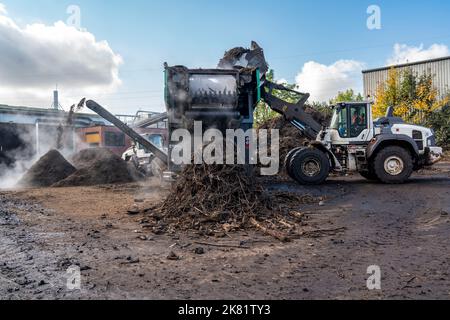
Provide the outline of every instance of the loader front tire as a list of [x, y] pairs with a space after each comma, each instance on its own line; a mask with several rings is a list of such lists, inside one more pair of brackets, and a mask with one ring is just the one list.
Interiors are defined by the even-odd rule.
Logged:
[[370, 181], [379, 181], [379, 179], [375, 172], [374, 167], [372, 163], [369, 163], [368, 167], [369, 167], [367, 171], [363, 171], [359, 172], [361, 176]]
[[380, 181], [387, 184], [399, 184], [403, 183], [407, 181], [411, 175], [413, 171], [413, 160], [411, 155], [409, 151], [399, 146], [389, 146], [379, 151], [374, 160], [374, 166], [375, 172]]
[[305, 148], [306, 147], [300, 147], [293, 149], [286, 155], [284, 165], [288, 176], [295, 180], [295, 178], [291, 170], [291, 168], [290, 164], [293, 157], [298, 151]]
[[290, 162], [290, 170], [292, 174], [294, 179], [299, 183], [305, 185], [317, 185], [323, 183], [328, 178], [330, 171], [330, 161], [327, 155], [323, 152], [317, 149], [313, 148], [303, 148], [295, 153], [292, 158]]
[[379, 180], [375, 173], [375, 172], [368, 170], [370, 171], [363, 171], [359, 172], [362, 177], [370, 181], [377, 181]]

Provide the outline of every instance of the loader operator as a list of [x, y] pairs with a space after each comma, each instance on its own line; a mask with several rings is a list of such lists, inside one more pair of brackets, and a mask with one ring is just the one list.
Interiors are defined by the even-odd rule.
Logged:
[[353, 113], [352, 120], [352, 126], [357, 127], [363, 125], [363, 120], [358, 111], [356, 111]]
[[352, 137], [356, 137], [360, 135], [364, 129], [366, 129], [365, 119], [365, 115], [364, 114], [360, 114], [359, 110], [355, 110], [352, 116], [351, 131]]

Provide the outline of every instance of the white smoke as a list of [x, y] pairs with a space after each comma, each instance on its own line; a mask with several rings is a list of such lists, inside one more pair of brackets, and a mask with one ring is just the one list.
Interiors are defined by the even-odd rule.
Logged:
[[[13, 189], [26, 172], [44, 155], [49, 151], [56, 148], [56, 127], [41, 127], [39, 131], [40, 136], [38, 153], [34, 154], [36, 149], [35, 134], [35, 128], [30, 126], [14, 131], [22, 142], [25, 144], [13, 151], [9, 151], [5, 154], [14, 162], [12, 164], [0, 163], [0, 189]], [[78, 135], [74, 131], [72, 135], [69, 129], [65, 137], [65, 141], [72, 141], [73, 145], [72, 146], [66, 143], [62, 149], [58, 150], [64, 157], [69, 158], [73, 153], [79, 149], [83, 149], [84, 147]]]

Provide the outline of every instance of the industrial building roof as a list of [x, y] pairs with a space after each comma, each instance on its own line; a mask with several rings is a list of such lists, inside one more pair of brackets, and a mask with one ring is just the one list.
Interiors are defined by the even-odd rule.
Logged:
[[[37, 121], [37, 119], [61, 119], [68, 113], [62, 110], [39, 108], [19, 106], [12, 106], [0, 104], [0, 122], [13, 123], [33, 123]], [[88, 123], [109, 124], [109, 123], [99, 116], [95, 114], [91, 113], [75, 113], [75, 119], [84, 123]]]
[[448, 57], [443, 57], [439, 58], [426, 60], [409, 63], [394, 65], [377, 68], [365, 70], [362, 71], [363, 74], [366, 73], [374, 72], [379, 71], [388, 70], [392, 68], [399, 68], [417, 65], [428, 63], [439, 62], [439, 61], [450, 60], [450, 56], [446, 56]]

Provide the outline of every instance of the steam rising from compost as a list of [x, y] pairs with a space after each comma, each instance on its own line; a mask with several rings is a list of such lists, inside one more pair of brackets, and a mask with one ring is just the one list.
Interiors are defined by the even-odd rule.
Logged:
[[[43, 155], [52, 149], [56, 149], [65, 157], [70, 156], [74, 151], [74, 146], [77, 142], [78, 137], [75, 133], [70, 137], [67, 129], [72, 127], [74, 115], [84, 104], [84, 99], [77, 105], [73, 105], [66, 117], [64, 117], [58, 125], [39, 125], [39, 122], [36, 126], [30, 125], [10, 125], [2, 130], [2, 134], [7, 131], [10, 132], [11, 137], [5, 137], [10, 140], [13, 139], [17, 140], [17, 146], [7, 151], [5, 147], [0, 145], [0, 189], [11, 189], [17, 187], [17, 183], [23, 176], [39, 159]], [[39, 131], [39, 137], [36, 135], [37, 127]]]

